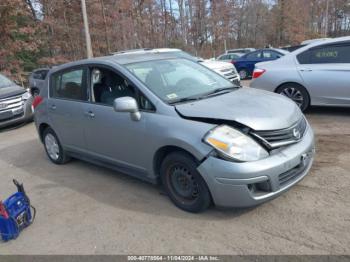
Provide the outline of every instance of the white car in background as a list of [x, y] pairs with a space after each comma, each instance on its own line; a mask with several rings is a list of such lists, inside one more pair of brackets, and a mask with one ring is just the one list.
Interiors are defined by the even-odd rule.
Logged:
[[189, 59], [195, 61], [212, 70], [223, 76], [231, 81], [234, 85], [240, 86], [240, 78], [233, 64], [227, 62], [217, 61], [210, 60], [210, 59], [206, 60], [193, 56], [188, 53], [181, 50], [182, 49], [168, 48], [159, 48], [155, 49], [147, 48], [142, 49], [136, 49], [116, 52], [112, 55], [129, 54], [156, 53], [160, 53], [164, 54], [168, 53], [172, 55], [176, 55], [176, 56]]

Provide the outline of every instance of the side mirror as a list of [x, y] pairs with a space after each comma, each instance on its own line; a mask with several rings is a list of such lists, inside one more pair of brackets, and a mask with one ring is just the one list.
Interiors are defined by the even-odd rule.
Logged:
[[117, 98], [114, 100], [113, 107], [116, 112], [129, 112], [132, 120], [137, 121], [138, 121], [141, 119], [141, 115], [139, 111], [139, 109], [137, 103], [135, 99], [131, 97], [120, 97], [122, 98]]

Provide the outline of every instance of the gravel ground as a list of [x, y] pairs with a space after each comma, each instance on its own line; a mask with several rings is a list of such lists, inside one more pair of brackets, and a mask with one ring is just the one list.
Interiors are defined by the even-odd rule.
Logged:
[[0, 198], [4, 198], [16, 190], [11, 182], [14, 177], [23, 182], [32, 201], [38, 212], [36, 222], [23, 232], [17, 240], [0, 244], [0, 254], [204, 254], [350, 254], [350, 119], [350, 109], [315, 109], [309, 110], [307, 116], [316, 133], [317, 141], [317, 156], [310, 174], [301, 182], [279, 198], [255, 208], [245, 209], [220, 210], [213, 208], [202, 214], [189, 214], [178, 209], [161, 192], [159, 188], [121, 174], [77, 160], [63, 166], [56, 166], [49, 162], [39, 141], [33, 123], [15, 130], [0, 133]]

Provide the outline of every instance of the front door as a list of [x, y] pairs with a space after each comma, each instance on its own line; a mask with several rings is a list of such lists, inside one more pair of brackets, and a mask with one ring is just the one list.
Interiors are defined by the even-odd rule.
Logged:
[[89, 152], [97, 158], [111, 163], [124, 168], [128, 168], [137, 172], [144, 173], [146, 168], [142, 167], [143, 158], [142, 149], [143, 143], [147, 137], [145, 137], [145, 124], [147, 120], [147, 114], [142, 114], [141, 119], [137, 121], [132, 120], [129, 113], [119, 112], [115, 112], [113, 108], [113, 103], [116, 98], [127, 96], [137, 98], [137, 93], [135, 88], [131, 85], [122, 77], [114, 71], [110, 69], [101, 67], [90, 67], [91, 77], [91, 103], [84, 105], [85, 123], [85, 134], [88, 144]]

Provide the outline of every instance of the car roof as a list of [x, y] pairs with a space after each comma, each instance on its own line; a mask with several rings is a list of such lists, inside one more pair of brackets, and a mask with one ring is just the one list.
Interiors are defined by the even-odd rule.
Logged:
[[289, 51], [278, 48], [263, 48], [255, 51], [276, 51], [282, 53], [286, 53], [284, 54], [289, 53]]
[[86, 64], [101, 63], [107, 63], [105, 62], [115, 63], [120, 65], [124, 65], [134, 63], [159, 60], [168, 59], [186, 59], [184, 58], [179, 58], [178, 56], [167, 53], [142, 52], [133, 52], [131, 53], [126, 53], [115, 55], [105, 56], [86, 59], [79, 60], [63, 64], [52, 69], [51, 68], [51, 72], [59, 71], [63, 69], [72, 67]]
[[112, 53], [112, 55], [130, 54], [134, 54], [139, 53], [139, 54], [144, 53], [155, 53], [172, 52], [177, 52], [182, 51], [181, 49], [171, 48], [144, 48], [140, 49], [136, 49], [124, 50]]
[[304, 40], [305, 41], [301, 42], [301, 45], [306, 45], [317, 42], [328, 40], [333, 39], [331, 38], [318, 38], [314, 39]]
[[346, 36], [344, 37], [340, 37], [328, 39], [323, 40], [319, 41], [314, 41], [316, 42], [311, 43], [293, 51], [292, 53], [297, 55], [298, 54], [304, 52], [304, 51], [314, 47], [330, 44], [332, 44], [346, 42], [350, 41], [350, 36]]
[[226, 51], [231, 51], [244, 50], [257, 50], [254, 48], [236, 48], [234, 49], [229, 49]]

